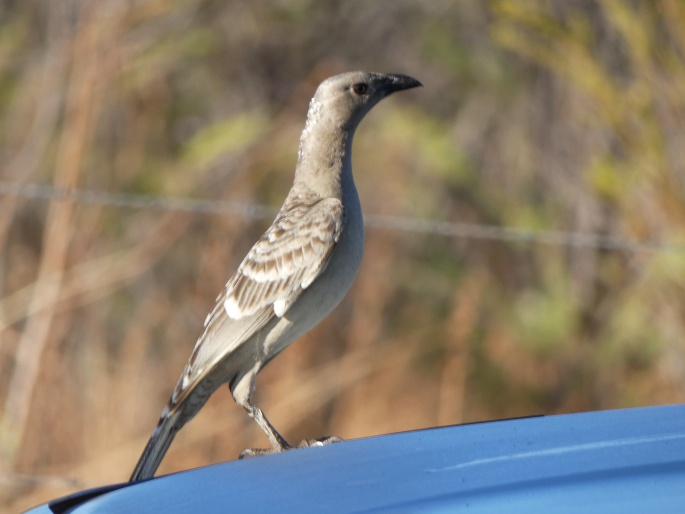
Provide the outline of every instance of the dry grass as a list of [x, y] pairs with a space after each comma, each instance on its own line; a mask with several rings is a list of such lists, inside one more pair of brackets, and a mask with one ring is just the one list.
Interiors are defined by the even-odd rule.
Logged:
[[[366, 212], [489, 224], [609, 234], [630, 239], [681, 245], [685, 235], [685, 8], [676, 0], [652, 2], [458, 1], [367, 3], [179, 1], [94, 2], [0, 1], [0, 180], [110, 191], [264, 203], [278, 207], [289, 185], [308, 99], [321, 78], [349, 68], [404, 72], [420, 78], [426, 87], [383, 104], [360, 128], [355, 148], [355, 173]], [[275, 424], [292, 440], [328, 434], [351, 438], [477, 420], [685, 401], [685, 262], [682, 251], [638, 253], [517, 242], [451, 238], [392, 230], [368, 229], [364, 263], [354, 288], [332, 316], [285, 352], [259, 376], [257, 398]], [[126, 479], [163, 407], [218, 291], [267, 222], [235, 216], [121, 208], [63, 200], [41, 201], [9, 196], [0, 198], [0, 415], [0, 505], [12, 512], [78, 489]], [[262, 434], [233, 402], [226, 388], [178, 435], [160, 471], [167, 472], [234, 458], [245, 447], [265, 445]]]

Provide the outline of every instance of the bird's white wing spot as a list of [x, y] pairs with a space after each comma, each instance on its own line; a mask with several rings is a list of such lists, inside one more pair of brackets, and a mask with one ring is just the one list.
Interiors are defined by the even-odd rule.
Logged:
[[224, 303], [224, 307], [227, 314], [231, 319], [237, 320], [242, 318], [243, 314], [242, 310], [238, 304], [233, 296], [229, 296]]
[[285, 299], [279, 299], [274, 302], [273, 305], [274, 312], [277, 317], [281, 317], [284, 315], [286, 310], [287, 310], [288, 304]]

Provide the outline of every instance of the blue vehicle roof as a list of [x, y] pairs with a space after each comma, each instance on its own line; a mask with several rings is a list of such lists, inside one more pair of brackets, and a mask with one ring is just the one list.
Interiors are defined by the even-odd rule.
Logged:
[[235, 512], [374, 512], [565, 513], [600, 512], [604, 513], [685, 512], [685, 405], [662, 406], [516, 419], [429, 429], [367, 438], [220, 464], [164, 476], [131, 485], [115, 485], [80, 493], [30, 510], [32, 514], [68, 512], [76, 514], [115, 512], [165, 513], [196, 512], [216, 513]]

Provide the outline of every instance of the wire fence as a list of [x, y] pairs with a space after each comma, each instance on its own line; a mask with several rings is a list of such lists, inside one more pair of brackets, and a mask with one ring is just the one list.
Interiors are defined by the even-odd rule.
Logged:
[[[424, 219], [414, 217], [365, 214], [365, 225], [370, 228], [400, 231], [456, 238], [493, 240], [622, 251], [630, 253], [685, 252], [685, 245], [672, 244], [656, 241], [636, 241], [616, 236], [590, 233], [519, 228]], [[79, 189], [65, 189], [43, 184], [6, 182], [0, 181], [0, 196], [17, 197], [43, 201], [66, 200], [78, 203], [124, 208], [172, 211], [205, 214], [230, 214], [239, 215], [249, 220], [272, 219], [279, 210], [269, 206], [254, 203], [158, 196]]]

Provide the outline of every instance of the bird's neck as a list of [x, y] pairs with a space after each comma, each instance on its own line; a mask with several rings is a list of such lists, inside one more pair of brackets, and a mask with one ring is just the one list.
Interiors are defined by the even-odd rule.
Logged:
[[355, 190], [352, 176], [351, 155], [354, 128], [341, 127], [330, 120], [322, 116], [316, 105], [312, 105], [308, 114], [307, 121], [300, 140], [295, 178], [295, 185], [314, 191], [322, 197], [332, 197], [341, 198], [349, 191], [351, 193]]

